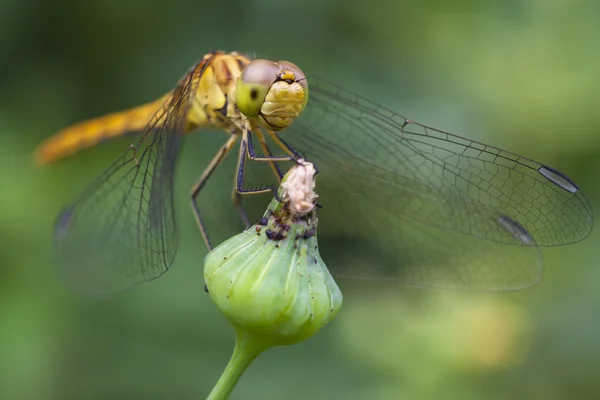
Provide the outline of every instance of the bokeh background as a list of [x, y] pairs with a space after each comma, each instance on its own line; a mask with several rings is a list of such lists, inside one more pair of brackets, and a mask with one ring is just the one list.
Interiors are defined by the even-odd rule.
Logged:
[[[87, 301], [66, 291], [51, 262], [51, 230], [56, 213], [131, 141], [108, 143], [45, 170], [33, 165], [31, 154], [37, 143], [61, 127], [81, 119], [148, 101], [170, 89], [181, 75], [206, 52], [216, 49], [236, 50], [274, 59], [289, 59], [310, 73], [324, 76], [416, 120], [527, 155], [563, 170], [581, 186], [598, 214], [600, 202], [600, 111], [600, 3], [592, 0], [446, 1], [371, 0], [366, 3], [340, 0], [130, 1], [0, 0], [0, 399], [194, 399], [206, 397], [228, 360], [233, 344], [233, 332], [202, 290], [202, 261], [206, 252], [188, 207], [188, 189], [224, 136], [195, 134], [187, 138], [177, 177], [177, 203], [182, 242], [174, 267], [162, 278], [103, 302]], [[525, 291], [500, 294], [459, 293], [369, 284], [346, 292], [344, 307], [336, 320], [317, 336], [294, 347], [271, 349], [250, 366], [231, 399], [576, 399], [600, 397], [600, 301], [599, 234], [596, 230], [581, 244], [545, 251], [545, 271], [540, 285]], [[215, 178], [225, 197], [207, 195], [206, 201], [227, 204], [231, 174], [227, 170]]]

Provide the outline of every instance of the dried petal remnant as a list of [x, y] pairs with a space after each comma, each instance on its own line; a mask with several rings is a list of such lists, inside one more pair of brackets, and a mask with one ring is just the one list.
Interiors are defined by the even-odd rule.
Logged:
[[282, 200], [289, 203], [290, 213], [298, 215], [304, 215], [313, 210], [317, 196], [314, 191], [315, 185], [314, 177], [317, 172], [313, 164], [300, 159], [297, 166], [290, 171], [287, 178], [281, 185], [283, 192]]

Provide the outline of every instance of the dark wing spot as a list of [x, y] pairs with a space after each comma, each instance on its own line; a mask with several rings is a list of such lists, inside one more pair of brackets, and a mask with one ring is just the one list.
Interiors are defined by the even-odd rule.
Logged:
[[496, 220], [499, 225], [509, 234], [519, 241], [519, 245], [535, 246], [535, 241], [533, 238], [522, 225], [505, 215], [500, 215]]
[[537, 171], [553, 183], [563, 189], [574, 194], [580, 190], [572, 180], [562, 173], [550, 167], [543, 166], [538, 169]]

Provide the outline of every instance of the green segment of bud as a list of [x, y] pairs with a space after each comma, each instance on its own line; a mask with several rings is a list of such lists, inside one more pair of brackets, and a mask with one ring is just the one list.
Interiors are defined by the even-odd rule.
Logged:
[[318, 220], [315, 208], [314, 179], [314, 167], [309, 163], [300, 163], [286, 175], [278, 193], [279, 199], [273, 199], [260, 223], [224, 242], [209, 253], [205, 260], [204, 278], [211, 298], [226, 317], [236, 328], [254, 336], [260, 336], [262, 342], [271, 346], [292, 344], [303, 340], [315, 334], [335, 316], [341, 307], [342, 295], [319, 253], [317, 239], [317, 228]]

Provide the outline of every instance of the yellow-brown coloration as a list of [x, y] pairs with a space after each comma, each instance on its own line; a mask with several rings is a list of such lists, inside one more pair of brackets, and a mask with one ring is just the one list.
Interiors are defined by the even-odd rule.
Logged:
[[[188, 115], [188, 120], [186, 126], [186, 133], [197, 128], [210, 126], [224, 128], [235, 134], [241, 125], [242, 117], [235, 107], [235, 95], [236, 83], [243, 69], [251, 61], [244, 56], [234, 52], [227, 54], [223, 53], [207, 54], [203, 61], [194, 68], [194, 79], [200, 78], [192, 106]], [[225, 112], [220, 111], [227, 105]], [[204, 68], [205, 62], [210, 63]]]
[[[73, 125], [59, 132], [40, 145], [36, 152], [35, 157], [38, 164], [50, 164], [86, 148], [91, 147], [105, 140], [120, 137], [130, 133], [144, 132], [147, 128], [160, 129], [163, 124], [183, 122], [184, 134], [203, 127], [214, 127], [221, 128], [238, 137], [244, 129], [255, 130], [260, 126], [271, 133], [289, 126], [305, 107], [308, 97], [308, 86], [304, 75], [298, 67], [286, 61], [275, 62], [264, 60], [251, 60], [235, 52], [229, 53], [217, 52], [207, 54], [179, 81], [177, 86], [173, 91], [150, 103], [124, 111], [110, 114]], [[258, 75], [264, 78], [260, 83], [263, 96], [259, 99], [254, 99], [255, 113], [251, 115], [241, 112], [242, 106], [237, 107], [240, 101], [247, 102], [248, 93], [240, 94], [239, 85], [243, 81], [242, 72], [251, 70], [250, 84]], [[177, 120], [185, 116], [185, 121]]]
[[261, 127], [271, 131], [277, 131], [289, 126], [305, 107], [308, 99], [308, 85], [304, 73], [295, 65], [286, 61], [273, 62], [269, 60], [258, 59], [252, 61], [243, 71], [236, 85], [236, 103], [241, 113], [251, 119], [256, 119]]
[[294, 74], [293, 71], [288, 70], [284, 70], [284, 71], [281, 75], [281, 79], [284, 80], [289, 80], [293, 81], [296, 79]]
[[[185, 133], [189, 132], [197, 128], [209, 126], [225, 128], [233, 133], [241, 123], [241, 117], [235, 107], [235, 86], [243, 68], [251, 61], [238, 53], [227, 54], [220, 52], [207, 54], [190, 72], [180, 80], [180, 84], [191, 77], [195, 81], [200, 78], [185, 124]], [[150, 103], [127, 110], [110, 114], [69, 126], [51, 137], [41, 144], [36, 151], [35, 158], [39, 165], [50, 164], [86, 148], [91, 147], [105, 140], [119, 137], [144, 130], [149, 123], [159, 126], [163, 123], [167, 113], [159, 110], [167, 110], [174, 96], [187, 96], [187, 91], [176, 90]], [[227, 103], [226, 116], [220, 112]]]
[[263, 127], [270, 129], [277, 130], [282, 129], [290, 125], [303, 109], [306, 103], [305, 99], [307, 98], [304, 88], [300, 83], [296, 82], [289, 84], [284, 81], [277, 81], [271, 85], [270, 89], [267, 93], [265, 100], [261, 109], [261, 114], [259, 117], [259, 121]]
[[143, 130], [155, 113], [170, 96], [170, 93], [153, 102], [124, 111], [110, 114], [75, 124], [64, 129], [52, 136], [41, 144], [36, 151], [35, 156], [36, 162], [41, 165], [50, 164], [86, 148], [91, 147], [105, 140], [120, 137], [128, 133]]

